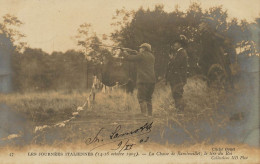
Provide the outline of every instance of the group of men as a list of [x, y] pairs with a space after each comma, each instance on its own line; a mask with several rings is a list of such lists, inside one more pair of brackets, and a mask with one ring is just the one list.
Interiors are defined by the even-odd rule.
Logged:
[[[131, 61], [136, 63], [137, 71], [137, 97], [140, 105], [141, 113], [146, 116], [152, 116], [152, 95], [154, 91], [156, 79], [154, 70], [155, 58], [152, 52], [151, 45], [147, 43], [140, 44], [139, 51], [136, 55], [129, 55], [127, 51], [124, 51], [124, 60]], [[170, 62], [169, 62], [166, 76], [166, 80], [169, 81], [171, 87], [172, 95], [175, 101], [176, 108], [182, 109], [181, 102], [183, 91], [183, 87], [187, 80], [186, 74], [187, 70], [187, 51], [183, 48], [181, 40], [176, 40], [172, 46], [175, 51], [175, 54], [170, 54]]]
[[[124, 51], [124, 60], [129, 61], [135, 62], [137, 67], [137, 87], [138, 91], [137, 96], [140, 106], [142, 115], [152, 116], [152, 95], [154, 91], [155, 85], [155, 74], [154, 70], [155, 58], [152, 52], [151, 45], [147, 43], [140, 44], [139, 51], [136, 55], [129, 55], [127, 51]], [[178, 39], [173, 42], [171, 46], [172, 53], [168, 54], [170, 59], [168, 65], [165, 78], [168, 83], [170, 84], [172, 96], [175, 102], [175, 106], [178, 111], [182, 111], [184, 109], [182, 100], [183, 92], [184, 92], [183, 88], [187, 81], [188, 63], [188, 58], [187, 51], [185, 50], [187, 38], [185, 36], [181, 35]], [[201, 39], [207, 43], [202, 43], [202, 47], [201, 58], [203, 60], [198, 61], [198, 65], [201, 65], [207, 75], [208, 67], [215, 62], [219, 62], [222, 66], [228, 66], [228, 63], [224, 63], [223, 56], [223, 50], [222, 46], [219, 46], [218, 42], [224, 43], [225, 39], [218, 35], [214, 30], [216, 30], [215, 25], [212, 25], [212, 18], [206, 18], [200, 23], [199, 29], [201, 32]], [[227, 71], [228, 74], [231, 74], [230, 71]], [[229, 70], [229, 68], [225, 68], [225, 69]]]

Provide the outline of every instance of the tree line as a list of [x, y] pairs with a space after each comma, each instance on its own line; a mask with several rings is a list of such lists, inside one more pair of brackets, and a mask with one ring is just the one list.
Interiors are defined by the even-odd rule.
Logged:
[[5, 34], [5, 37], [10, 39], [16, 49], [12, 54], [12, 78], [14, 89], [17, 91], [53, 90], [68, 89], [72, 90], [75, 89], [81, 90], [91, 87], [92, 76], [96, 74], [98, 70], [98, 63], [102, 62], [102, 57], [107, 53], [112, 52], [104, 47], [97, 46], [101, 44], [109, 37], [113, 40], [116, 45], [133, 49], [137, 49], [141, 43], [146, 42], [151, 44], [156, 59], [155, 68], [157, 77], [164, 75], [166, 66], [168, 61], [168, 55], [171, 50], [169, 45], [181, 35], [185, 35], [188, 40], [188, 44], [187, 48], [191, 62], [191, 66], [195, 66], [199, 56], [200, 51], [200, 34], [198, 29], [202, 17], [209, 17], [213, 18], [213, 26], [218, 34], [224, 37], [229, 41], [227, 44], [227, 50], [231, 47], [237, 51], [234, 58], [231, 59], [233, 63], [241, 64], [241, 61], [245, 61], [246, 57], [259, 54], [259, 36], [260, 18], [256, 18], [255, 22], [250, 23], [245, 20], [240, 21], [235, 18], [228, 20], [228, 15], [221, 5], [203, 10], [200, 5], [196, 3], [192, 3], [186, 11], [181, 11], [177, 6], [173, 12], [166, 12], [162, 5], [157, 5], [153, 10], [140, 8], [135, 11], [128, 11], [124, 8], [116, 11], [111, 25], [115, 30], [108, 36], [104, 35], [100, 39], [95, 32], [91, 32], [91, 25], [87, 23], [83, 23], [78, 29], [78, 34], [76, 37], [78, 41], [78, 46], [81, 47], [81, 51], [71, 50], [64, 52], [53, 52], [49, 54], [40, 49], [34, 49], [29, 47], [23, 42], [19, 41], [20, 38], [27, 37], [17, 31], [10, 29], [9, 25], [18, 27], [23, 24], [16, 17], [8, 16], [4, 17], [4, 21], [0, 25], [0, 33]]

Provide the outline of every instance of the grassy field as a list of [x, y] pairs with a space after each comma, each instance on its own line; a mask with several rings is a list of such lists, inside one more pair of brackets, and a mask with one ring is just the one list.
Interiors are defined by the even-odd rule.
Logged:
[[[48, 92], [35, 92], [19, 94], [20, 93], [4, 94], [0, 95], [0, 102], [19, 112], [27, 114], [30, 119], [35, 122], [40, 121], [49, 121], [53, 118], [57, 120], [70, 116], [76, 110], [78, 106], [82, 106], [87, 100], [90, 91], [80, 93], [75, 91], [75, 92], [70, 93], [59, 91], [59, 92], [52, 91]], [[189, 79], [187, 84], [184, 89], [184, 96], [183, 100], [185, 105], [185, 114], [190, 114], [197, 119], [200, 115], [212, 113], [217, 107], [220, 100], [226, 94], [223, 92], [208, 88], [206, 82], [195, 78], [193, 79]], [[133, 95], [127, 95], [121, 88], [107, 93], [97, 92], [95, 102], [92, 104], [96, 111], [108, 113], [118, 112], [139, 113], [139, 107], [136, 95], [136, 89]], [[171, 96], [170, 87], [163, 84], [157, 84], [153, 97], [153, 107], [155, 116], [173, 114], [176, 112], [174, 102]]]
[[[207, 87], [207, 82], [195, 77], [189, 79], [184, 88], [183, 103], [186, 110], [177, 113], [175, 107], [170, 91], [170, 87], [162, 83], [157, 83], [153, 97], [153, 118], [148, 119], [138, 116], [140, 112], [135, 90], [134, 95], [126, 95], [124, 91], [120, 89], [114, 90], [108, 93], [97, 92], [95, 101], [88, 107], [84, 107], [85, 110], [81, 111], [75, 118], [72, 113], [77, 112], [77, 108], [85, 103], [89, 95], [89, 90], [83, 93], [75, 92], [68, 93], [64, 91], [55, 92], [27, 93], [21, 94], [15, 93], [4, 95], [0, 95], [0, 100], [1, 104], [5, 104], [9, 109], [23, 114], [32, 125], [32, 130], [37, 126], [47, 125], [51, 127], [55, 124], [73, 117], [74, 119], [70, 124], [59, 128], [57, 127], [42, 131], [35, 134], [32, 132], [32, 138], [29, 143], [58, 145], [65, 142], [77, 142], [84, 139], [87, 134], [95, 134], [100, 127], [112, 128], [110, 126], [119, 124], [124, 125], [126, 129], [130, 129], [136, 126], [141, 125], [145, 122], [153, 121], [154, 130], [152, 135], [157, 136], [153, 140], [160, 143], [202, 143], [200, 142], [209, 143], [219, 140], [225, 140], [225, 137], [216, 137], [224, 128], [230, 124], [230, 113], [236, 113], [230, 102], [234, 99], [237, 92], [225, 92], [225, 91]], [[168, 136], [179, 136], [182, 140], [176, 140]], [[243, 119], [239, 117], [234, 119], [240, 121]]]
[[86, 99], [87, 94], [85, 93], [81, 93], [81, 94], [77, 92], [67, 94], [66, 92], [43, 92], [41, 93], [31, 93], [19, 94], [19, 93], [4, 95], [0, 95], [0, 102], [5, 104], [14, 110], [19, 112], [24, 113], [28, 116], [28, 118], [34, 122], [40, 122], [44, 121], [48, 122], [51, 120], [55, 119], [56, 121], [64, 119], [72, 114], [72, 111], [76, 109], [76, 107], [82, 104], [83, 104]]

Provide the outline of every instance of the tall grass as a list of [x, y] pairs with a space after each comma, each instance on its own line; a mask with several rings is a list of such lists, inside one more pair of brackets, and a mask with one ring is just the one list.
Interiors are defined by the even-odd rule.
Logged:
[[[5, 104], [18, 111], [28, 114], [33, 121], [42, 121], [45, 119], [51, 119], [53, 116], [62, 118], [70, 116], [72, 112], [76, 110], [78, 106], [82, 106], [87, 100], [89, 93], [88, 91], [82, 92], [75, 91], [69, 93], [64, 91], [64, 92], [49, 91], [47, 92], [35, 92], [20, 94], [21, 93], [5, 94], [0, 94], [0, 102]], [[189, 115], [189, 118], [197, 119], [207, 115], [208, 117], [216, 109], [221, 97], [225, 93], [223, 92], [208, 88], [207, 83], [199, 78], [190, 78], [184, 88], [183, 101], [186, 110], [181, 114]], [[133, 94], [127, 95], [123, 89], [116, 89], [107, 93], [97, 92], [96, 97], [89, 110], [93, 110], [97, 112], [110, 114], [115, 113], [122, 113], [129, 114], [140, 113], [138, 101], [136, 97], [136, 89]], [[159, 83], [155, 86], [155, 91], [153, 95], [153, 112], [155, 117], [163, 117], [177, 113], [176, 112], [174, 101], [171, 96], [170, 86]]]
[[82, 105], [86, 101], [87, 93], [71, 92], [72, 93], [62, 92], [48, 91], [50, 92], [35, 92], [27, 93], [19, 94], [21, 93], [4, 94], [0, 94], [0, 103], [6, 105], [10, 108], [19, 112], [24, 113], [33, 121], [37, 122], [41, 121], [45, 121], [47, 122], [51, 120], [56, 121], [63, 119], [70, 116], [75, 109], [76, 111], [76, 107]]
[[[157, 83], [155, 89], [152, 100], [153, 104], [153, 114], [154, 128], [156, 133], [159, 131], [162, 140], [166, 141], [169, 139], [165, 137], [166, 129], [182, 129], [184, 133], [190, 136], [191, 140], [197, 142], [203, 130], [200, 126], [202, 122], [210, 127], [214, 133], [207, 135], [209, 140], [215, 136], [218, 131], [229, 123], [229, 117], [226, 113], [233, 108], [231, 102], [236, 96], [232, 93], [227, 94], [225, 91], [207, 87], [207, 82], [198, 77], [188, 78], [187, 84], [184, 87], [183, 101], [184, 107], [184, 111], [178, 113], [175, 107], [175, 103], [171, 96], [170, 86], [162, 83]], [[136, 89], [132, 95], [127, 95], [121, 88], [105, 93], [97, 91], [95, 101], [91, 102], [90, 106], [81, 112], [75, 121], [82, 122], [81, 124], [73, 126], [67, 126], [58, 130], [50, 130], [53, 134], [60, 133], [66, 133], [65, 141], [73, 142], [83, 138], [87, 134], [93, 134], [102, 126], [120, 122], [124, 123], [124, 128], [131, 128], [134, 123], [140, 123], [136, 114], [140, 114], [140, 109], [136, 95]], [[89, 96], [90, 91], [82, 92], [75, 91], [71, 92], [57, 92], [53, 91], [51, 92], [33, 92], [21, 94], [17, 93], [7, 94], [0, 94], [0, 104], [2, 103], [13, 109], [26, 114], [29, 120], [32, 120], [37, 125], [54, 124], [68, 119], [72, 117], [72, 113], [77, 111], [77, 107], [81, 106], [86, 103]], [[44, 137], [45, 133], [43, 131], [42, 136], [43, 140], [37, 139], [37, 142], [45, 143]], [[220, 106], [228, 107], [225, 112], [220, 112]], [[59, 143], [65, 142], [56, 140]]]

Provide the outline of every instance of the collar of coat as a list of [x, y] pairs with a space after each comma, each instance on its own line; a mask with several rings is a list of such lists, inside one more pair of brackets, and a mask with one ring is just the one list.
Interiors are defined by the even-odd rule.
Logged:
[[178, 52], [183, 49], [182, 47], [178, 49], [177, 52]]

